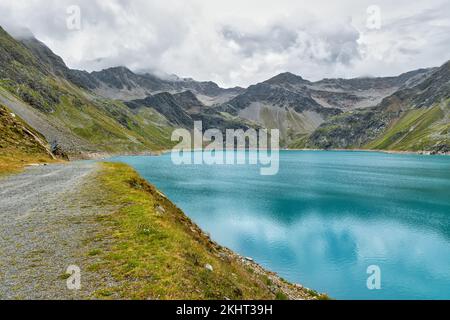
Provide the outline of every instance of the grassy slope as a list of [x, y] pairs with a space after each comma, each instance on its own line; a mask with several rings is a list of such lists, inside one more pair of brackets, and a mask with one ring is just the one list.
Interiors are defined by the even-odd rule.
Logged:
[[34, 163], [44, 163], [54, 161], [42, 143], [46, 140], [29, 127], [20, 119], [16, 116], [12, 117], [10, 110], [0, 104], [0, 175], [17, 172], [27, 164]]
[[406, 151], [412, 151], [429, 150], [432, 146], [442, 144], [450, 145], [450, 122], [448, 118], [448, 114], [450, 110], [448, 102], [442, 106], [438, 105], [431, 108], [412, 109], [408, 111], [399, 119], [388, 128], [380, 137], [364, 146], [369, 149], [380, 149]]
[[288, 148], [293, 149], [302, 149], [306, 148], [306, 144], [308, 140], [309, 136], [310, 135], [305, 135], [298, 137], [291, 142], [288, 146]]
[[450, 100], [429, 107], [415, 108], [405, 108], [395, 111], [390, 111], [371, 109], [354, 111], [335, 116], [321, 126], [311, 135], [299, 138], [289, 145], [290, 148], [351, 149], [385, 150], [400, 151], [446, 151], [450, 145]]
[[[171, 146], [170, 136], [171, 128], [165, 125], [159, 125], [151, 118], [141, 115], [132, 113], [127, 107], [120, 102], [103, 99], [97, 99], [89, 95], [65, 81], [56, 81], [52, 79], [47, 80], [55, 85], [51, 88], [59, 97], [59, 102], [55, 102], [52, 108], [52, 112], [37, 110], [35, 111], [49, 118], [53, 118], [62, 123], [76, 136], [81, 138], [87, 142], [91, 149], [82, 151], [128, 152], [136, 152], [152, 150], [161, 150]], [[17, 87], [9, 85], [5, 88], [15, 94]]]
[[152, 150], [161, 150], [171, 146], [170, 137], [171, 129], [167, 126], [155, 124], [151, 118], [144, 117], [133, 113], [121, 102], [104, 99], [88, 99], [79, 94], [74, 96], [72, 92], [62, 97], [61, 102], [56, 108], [56, 110], [51, 116], [56, 118], [63, 123], [76, 135], [88, 141], [93, 147], [95, 151], [120, 152], [136, 152]]
[[[90, 271], [108, 275], [114, 279], [114, 284], [106, 284], [94, 294], [99, 298], [152, 299], [267, 299], [304, 298], [308, 299], [327, 298], [319, 295], [310, 290], [291, 285], [253, 263], [245, 261], [227, 249], [221, 247], [213, 242], [174, 205], [162, 194], [142, 179], [128, 166], [121, 164], [104, 164], [96, 185], [96, 192], [104, 195], [103, 204], [117, 208], [116, 212], [98, 218], [104, 229], [90, 239], [88, 255], [96, 259], [89, 267]], [[206, 264], [213, 266], [213, 272], [206, 269]]]
[[331, 118], [324, 123], [304, 141], [297, 141], [297, 145], [302, 145], [313, 148], [336, 149], [370, 149], [404, 151], [428, 151], [434, 153], [450, 153], [450, 137], [449, 133], [450, 121], [450, 61], [435, 69], [426, 79], [412, 87], [401, 89], [385, 99], [378, 106], [353, 110]]

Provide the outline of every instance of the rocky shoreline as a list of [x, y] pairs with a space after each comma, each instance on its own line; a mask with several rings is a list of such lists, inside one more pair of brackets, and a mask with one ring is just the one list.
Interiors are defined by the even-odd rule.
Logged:
[[283, 150], [290, 151], [338, 151], [359, 152], [375, 152], [379, 153], [398, 154], [406, 154], [427, 155], [450, 155], [450, 151], [443, 151], [445, 152], [439, 151], [407, 151], [389, 150], [385, 150], [363, 149], [312, 149], [304, 148], [300, 149], [290, 148], [289, 149], [285, 149]]
[[[402, 154], [409, 155], [407, 154], [424, 155], [437, 155], [448, 156], [450, 155], [450, 151], [410, 151], [388, 150], [360, 149], [324, 149], [302, 148], [287, 148], [283, 149], [280, 149], [280, 151], [336, 151], [359, 152], [372, 152], [394, 154]], [[69, 155], [69, 159], [72, 161], [81, 160], [104, 160], [112, 157], [121, 156], [160, 156], [171, 152], [171, 150], [162, 150], [158, 151], [152, 151], [129, 153], [111, 153], [103, 152], [87, 153], [89, 152], [73, 155]]]

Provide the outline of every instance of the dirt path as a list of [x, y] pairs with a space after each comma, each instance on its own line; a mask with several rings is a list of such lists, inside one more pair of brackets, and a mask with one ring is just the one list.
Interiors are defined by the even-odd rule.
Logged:
[[32, 167], [19, 174], [0, 179], [0, 299], [67, 299], [84, 297], [95, 291], [92, 275], [82, 274], [82, 290], [69, 290], [66, 284], [65, 275], [68, 265], [77, 265], [82, 270], [86, 270], [86, 247], [83, 243], [96, 228], [96, 216], [108, 208], [98, 208], [86, 193], [90, 181], [98, 170], [98, 165], [94, 162], [74, 162], [67, 164]]

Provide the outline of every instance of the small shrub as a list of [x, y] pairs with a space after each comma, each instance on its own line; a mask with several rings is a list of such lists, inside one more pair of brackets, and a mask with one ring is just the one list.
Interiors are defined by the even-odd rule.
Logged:
[[288, 296], [282, 292], [280, 291], [279, 290], [276, 294], [275, 299], [278, 300], [289, 300]]

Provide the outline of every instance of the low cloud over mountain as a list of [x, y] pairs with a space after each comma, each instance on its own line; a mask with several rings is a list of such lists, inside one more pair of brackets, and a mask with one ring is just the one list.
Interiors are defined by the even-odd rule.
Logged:
[[[0, 24], [8, 29], [28, 28], [66, 61], [70, 67], [92, 71], [120, 65], [126, 66], [132, 70], [145, 70], [191, 77], [201, 80], [212, 80], [225, 87], [244, 86], [261, 81], [281, 72], [288, 71], [301, 75], [308, 79], [317, 80], [323, 77], [348, 77], [393, 75], [422, 67], [440, 65], [450, 58], [447, 45], [450, 39], [450, 26], [446, 16], [450, 9], [450, 2], [442, 0], [396, 1], [379, 0], [376, 4], [380, 10], [381, 24], [379, 29], [367, 28], [368, 8], [373, 2], [353, 0], [342, 2], [283, 0], [275, 2], [263, 1], [183, 1], [113, 0], [109, 1], [91, 0], [53, 0], [50, 5], [42, 5], [43, 1], [29, 0], [26, 6], [16, 0], [3, 0], [0, 4]], [[68, 8], [72, 5], [78, 5], [81, 10], [81, 30], [71, 30], [67, 28]]]

